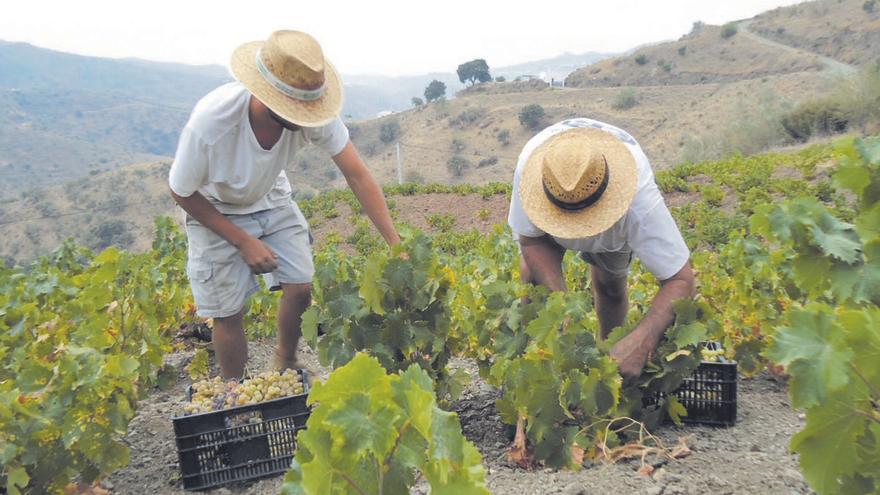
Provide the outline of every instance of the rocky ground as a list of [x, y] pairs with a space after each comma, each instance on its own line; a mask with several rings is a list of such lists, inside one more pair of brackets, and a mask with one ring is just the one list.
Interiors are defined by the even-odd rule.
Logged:
[[[721, 428], [693, 426], [665, 427], [655, 433], [671, 446], [683, 435], [693, 452], [690, 456], [658, 465], [652, 476], [639, 475], [639, 461], [624, 462], [612, 465], [597, 464], [576, 472], [541, 469], [529, 471], [511, 465], [506, 458], [508, 441], [494, 405], [499, 391], [479, 380], [474, 372], [475, 379], [453, 408], [459, 415], [464, 433], [482, 451], [490, 491], [497, 495], [523, 495], [540, 494], [589, 495], [606, 493], [658, 495], [689, 494], [795, 494], [812, 493], [797, 468], [797, 459], [786, 451], [789, 439], [803, 424], [803, 417], [791, 410], [784, 385], [766, 377], [741, 378], [738, 389], [739, 407], [738, 423], [735, 427]], [[174, 353], [167, 359], [181, 370], [180, 379], [172, 388], [164, 391], [155, 390], [139, 404], [138, 414], [131, 423], [126, 440], [131, 449], [131, 464], [112, 475], [103, 483], [113, 494], [185, 494], [180, 481], [171, 417], [181, 413], [189, 380], [182, 368], [193, 354], [191, 350]], [[241, 494], [262, 495], [279, 493], [282, 477], [278, 476], [249, 483], [240, 483], [213, 490], [214, 494]], [[272, 348], [271, 341], [250, 343], [250, 362], [255, 370], [264, 368]], [[305, 347], [301, 352], [305, 362], [326, 378], [329, 371], [318, 366], [317, 357]], [[427, 487], [417, 485], [412, 493], [427, 493]], [[472, 370], [470, 363], [459, 361], [454, 364]]]

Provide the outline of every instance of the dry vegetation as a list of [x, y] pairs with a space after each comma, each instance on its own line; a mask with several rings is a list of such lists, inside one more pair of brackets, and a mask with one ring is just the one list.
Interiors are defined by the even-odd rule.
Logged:
[[756, 33], [784, 44], [820, 54], [848, 63], [860, 66], [866, 66], [880, 62], [880, 2], [868, 0], [826, 0], [817, 2], [809, 2], [787, 7], [778, 8], [764, 13], [756, 17], [749, 28]]
[[[766, 13], [749, 22], [748, 32], [736, 29], [743, 23], [721, 27], [701, 25], [678, 41], [644, 47], [627, 56], [604, 60], [571, 74], [566, 88], [549, 88], [539, 81], [478, 84], [447, 101], [439, 101], [379, 119], [349, 122], [351, 136], [376, 178], [383, 183], [397, 182], [398, 142], [403, 179], [412, 182], [466, 183], [509, 182], [521, 147], [536, 132], [523, 124], [519, 114], [526, 105], [540, 105], [544, 114], [537, 128], [567, 118], [585, 116], [613, 123], [631, 132], [643, 145], [655, 168], [662, 169], [680, 162], [716, 158], [732, 152], [752, 153], [821, 138], [825, 131], [809, 119], [845, 119], [847, 132], [860, 134], [880, 132], [880, 74], [869, 69], [847, 78], [828, 68], [828, 62], [802, 48], [785, 47], [761, 38], [772, 23], [785, 19], [787, 33], [809, 33], [808, 26], [814, 25], [819, 47], [828, 36], [851, 47], [830, 54], [853, 56], [862, 49], [857, 32], [876, 37], [876, 13], [870, 13], [852, 1], [824, 0]], [[165, 187], [168, 163], [129, 167], [45, 190], [20, 193], [0, 204], [0, 255], [20, 262], [49, 251], [69, 235], [94, 248], [109, 240], [135, 249], [147, 247], [155, 214], [176, 212]], [[325, 189], [345, 187], [345, 183], [328, 156], [313, 148], [299, 154], [287, 171], [298, 198], [307, 197]], [[809, 130], [804, 139], [794, 137], [784, 123]], [[853, 23], [827, 26], [823, 12], [832, 20]]]
[[692, 32], [677, 41], [644, 47], [627, 56], [605, 60], [573, 72], [566, 80], [567, 87], [648, 86], [730, 82], [805, 71], [815, 71], [822, 68], [816, 57], [808, 54], [787, 52], [753, 39], [734, 34], [726, 38], [722, 36], [722, 27], [704, 25], [696, 23]]

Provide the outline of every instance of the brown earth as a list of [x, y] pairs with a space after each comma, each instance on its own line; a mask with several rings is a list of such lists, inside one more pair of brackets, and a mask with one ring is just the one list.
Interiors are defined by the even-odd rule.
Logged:
[[[838, 78], [814, 52], [837, 55], [807, 46], [791, 48], [767, 39], [782, 20], [788, 33], [807, 40], [816, 32], [816, 42], [829, 37], [828, 46], [847, 46], [846, 50], [862, 50], [864, 36], [877, 36], [876, 15], [862, 11], [860, 0], [831, 0], [823, 0], [757, 16], [745, 29], [728, 38], [720, 37], [719, 27], [702, 25], [678, 41], [644, 47], [629, 55], [599, 62], [572, 74], [570, 83], [587, 87], [547, 88], [537, 81], [494, 83], [473, 86], [453, 100], [437, 102], [384, 118], [350, 123], [351, 136], [375, 177], [382, 183], [396, 183], [399, 161], [405, 181], [477, 184], [510, 180], [521, 148], [537, 131], [522, 126], [517, 115], [527, 104], [540, 104], [546, 113], [541, 126], [574, 117], [585, 116], [615, 124], [631, 132], [642, 145], [657, 170], [685, 161], [747, 149], [746, 153], [778, 145], [784, 136], [776, 136], [780, 112], [833, 91]], [[0, 256], [11, 262], [24, 263], [57, 247], [67, 236], [93, 247], [101, 247], [96, 239], [107, 224], [126, 235], [110, 240], [123, 247], [141, 251], [152, 242], [153, 218], [159, 214], [179, 215], [166, 190], [167, 162], [136, 166], [37, 191], [29, 191], [0, 204]], [[297, 194], [311, 194], [320, 189], [347, 187], [329, 157], [309, 148], [298, 155], [287, 171]], [[399, 123], [400, 135], [386, 143], [380, 139], [380, 127], [393, 121]], [[446, 165], [455, 155], [470, 163], [458, 177]], [[624, 91], [630, 91], [636, 105], [629, 108], [615, 108]], [[634, 61], [640, 54], [647, 58], [642, 66]]]
[[[451, 409], [458, 413], [466, 437], [478, 446], [487, 470], [487, 486], [495, 495], [554, 494], [590, 494], [609, 493], [654, 495], [667, 494], [746, 494], [811, 493], [798, 470], [796, 458], [787, 452], [788, 439], [805, 423], [802, 416], [792, 411], [783, 385], [766, 377], [740, 378], [738, 394], [739, 415], [736, 426], [724, 428], [694, 426], [664, 427], [655, 433], [671, 446], [682, 435], [694, 453], [684, 459], [658, 464], [653, 477], [639, 476], [637, 461], [608, 465], [592, 465], [579, 471], [560, 471], [548, 469], [524, 470], [509, 464], [505, 458], [508, 441], [494, 405], [499, 391], [479, 380], [473, 364], [465, 360], [455, 360], [453, 366], [466, 369], [475, 379]], [[170, 390], [153, 392], [138, 404], [138, 414], [132, 422], [125, 440], [131, 449], [131, 462], [129, 466], [111, 475], [105, 484], [114, 494], [184, 494], [179, 478], [171, 418], [182, 410], [186, 387], [191, 383], [182, 371], [179, 379]], [[266, 495], [279, 493], [282, 479], [278, 476], [249, 483], [239, 483], [215, 490], [210, 493]], [[249, 343], [252, 367], [257, 370], [265, 367], [273, 344], [267, 340]], [[307, 365], [317, 370], [324, 380], [329, 370], [319, 367], [314, 352], [304, 347], [300, 352]], [[191, 350], [171, 354], [166, 360], [182, 370], [192, 354]], [[411, 493], [427, 494], [425, 486], [417, 485]]]
[[814, 55], [783, 50], [754, 39], [735, 34], [727, 38], [721, 36], [722, 27], [698, 25], [691, 33], [674, 42], [669, 42], [643, 47], [626, 56], [604, 60], [573, 72], [566, 80], [566, 87], [643, 86], [695, 84], [730, 82], [798, 72], [820, 70], [821, 66]]
[[819, 0], [770, 10], [755, 17], [750, 24], [749, 29], [775, 41], [807, 51], [817, 53], [852, 65], [865, 66], [880, 62], [880, 5], [875, 5], [873, 12], [867, 12], [863, 6], [867, 3], [863, 0]]

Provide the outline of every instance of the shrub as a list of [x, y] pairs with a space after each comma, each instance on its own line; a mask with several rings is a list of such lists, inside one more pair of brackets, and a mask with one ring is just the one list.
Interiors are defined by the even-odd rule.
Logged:
[[626, 110], [638, 105], [638, 100], [634, 88], [626, 88], [620, 91], [612, 103], [612, 108], [619, 110]]
[[686, 52], [687, 46], [680, 46], [677, 50], [678, 55], [681, 56], [685, 56]]
[[399, 122], [396, 120], [390, 120], [385, 122], [381, 124], [380, 130], [379, 137], [382, 142], [387, 144], [392, 142], [396, 140], [399, 136], [400, 130]]
[[805, 142], [812, 136], [816, 134], [832, 134], [845, 131], [848, 124], [848, 119], [837, 103], [831, 100], [817, 100], [802, 104], [781, 118], [781, 123], [787, 133], [794, 139], [801, 142]]
[[462, 156], [458, 155], [453, 155], [447, 162], [447, 168], [452, 175], [456, 177], [460, 177], [464, 174], [464, 170], [470, 166], [470, 162]]
[[541, 126], [545, 115], [545, 112], [542, 106], [538, 104], [531, 104], [522, 108], [519, 113], [519, 120], [521, 124], [529, 129], [534, 130]]
[[466, 146], [464, 142], [458, 139], [453, 139], [450, 144], [450, 149], [455, 153], [459, 153], [464, 150]]
[[448, 119], [448, 125], [464, 129], [484, 116], [486, 112], [485, 109], [479, 108], [471, 108], [463, 111], [455, 117]]
[[495, 156], [491, 156], [493, 157], [486, 158], [478, 162], [477, 167], [480, 168], [494, 165], [498, 163], [498, 158]]
[[430, 227], [441, 232], [450, 232], [455, 225], [456, 219], [452, 214], [432, 214], [427, 217], [427, 222]]
[[507, 79], [503, 76], [498, 76], [495, 78], [495, 82], [499, 82], [499, 83], [507, 81], [505, 80]]
[[425, 179], [423, 175], [417, 171], [411, 170], [406, 172], [404, 178], [407, 183], [414, 183], [421, 184], [425, 183]]
[[126, 222], [119, 220], [113, 220], [94, 227], [90, 230], [90, 237], [89, 244], [92, 249], [96, 251], [101, 251], [111, 245], [115, 245], [121, 248], [126, 248], [134, 242], [134, 235], [129, 231], [129, 227]]
[[867, 0], [863, 3], [862, 7], [865, 12], [869, 13], [873, 13], [875, 9], [876, 4], [876, 0]]
[[663, 71], [667, 72], [671, 72], [672, 68], [672, 64], [670, 62], [663, 60], [659, 60], [657, 64]]
[[702, 197], [707, 204], [716, 207], [720, 206], [723, 200], [725, 193], [723, 189], [716, 185], [708, 184], [710, 185], [705, 185], [700, 188], [700, 192]]
[[643, 54], [640, 54], [635, 57], [634, 61], [639, 65], [644, 65], [647, 63], [648, 59], [647, 55]]
[[417, 108], [422, 106], [424, 105], [424, 101], [419, 97], [412, 97], [411, 102], [412, 106]]
[[737, 34], [738, 30], [737, 23], [731, 22], [722, 26], [720, 34], [722, 38], [727, 39]]
[[502, 129], [497, 133], [496, 137], [499, 142], [504, 146], [508, 146], [510, 143], [510, 131], [507, 129]]

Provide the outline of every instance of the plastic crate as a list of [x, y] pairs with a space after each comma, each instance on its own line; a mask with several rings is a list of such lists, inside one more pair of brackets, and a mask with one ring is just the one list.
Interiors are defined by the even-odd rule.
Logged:
[[265, 477], [285, 472], [289, 467], [296, 448], [295, 438], [297, 431], [304, 429], [311, 411], [307, 401], [309, 391], [308, 374], [300, 369], [305, 391], [301, 394], [217, 411], [172, 418], [183, 486], [186, 490], [201, 490], [235, 482]]
[[[737, 412], [737, 362], [723, 359], [717, 362], [702, 361], [696, 370], [672, 393], [687, 411], [687, 416], [681, 416], [682, 423], [701, 424], [719, 426], [731, 426], [735, 424]], [[659, 401], [665, 394], [659, 393], [654, 397], [646, 397], [643, 401], [643, 405], [647, 408], [657, 405]]]

